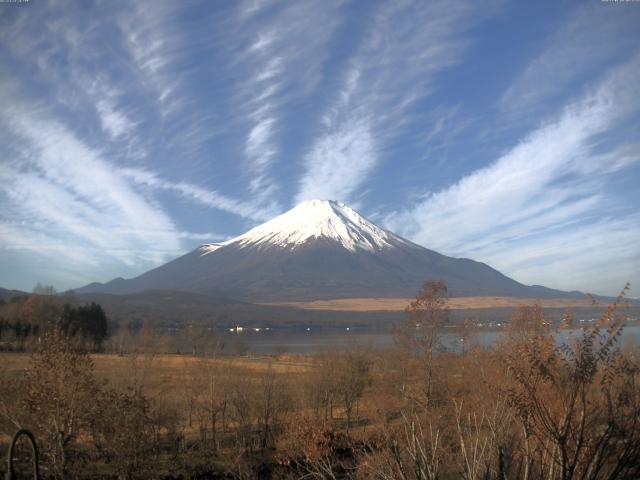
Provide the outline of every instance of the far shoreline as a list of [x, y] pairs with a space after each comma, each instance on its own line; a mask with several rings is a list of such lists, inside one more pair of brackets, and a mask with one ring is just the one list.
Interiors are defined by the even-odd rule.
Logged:
[[[488, 296], [450, 297], [447, 303], [449, 309], [454, 310], [504, 308], [512, 308], [520, 306], [537, 304], [544, 308], [592, 308], [597, 305], [586, 294], [584, 298], [544, 298], [522, 297]], [[372, 298], [344, 298], [320, 300], [302, 301], [255, 302], [259, 305], [270, 306], [291, 307], [306, 310], [338, 311], [371, 312], [375, 311], [400, 312], [404, 310], [414, 298], [385, 298], [376, 297]]]

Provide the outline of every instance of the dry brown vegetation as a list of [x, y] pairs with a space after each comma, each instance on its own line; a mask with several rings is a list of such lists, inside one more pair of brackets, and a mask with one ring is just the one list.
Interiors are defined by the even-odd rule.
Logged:
[[[556, 299], [543, 299], [512, 297], [480, 296], [472, 297], [449, 297], [447, 306], [452, 310], [507, 308], [513, 308], [523, 305], [531, 305], [536, 304], [546, 308], [561, 308], [580, 307], [587, 308], [592, 306], [592, 302], [587, 298], [568, 299], [564, 298]], [[407, 298], [345, 298], [343, 299], [334, 299], [309, 301], [264, 303], [268, 305], [293, 307], [311, 310], [350, 311], [390, 311], [394, 312], [403, 311], [413, 299]]]
[[556, 341], [557, 331], [572, 326], [571, 316], [553, 329], [540, 306], [518, 307], [514, 312], [507, 341], [488, 352], [473, 347], [474, 329], [466, 323], [455, 326], [464, 349], [458, 354], [441, 352], [440, 335], [449, 320], [450, 303], [443, 284], [429, 282], [408, 307], [406, 319], [396, 328], [397, 348], [385, 350], [328, 351], [314, 356], [248, 358], [221, 356], [214, 346], [203, 345], [202, 332], [192, 327], [193, 355], [159, 355], [159, 344], [151, 348], [143, 330], [134, 348], [119, 354], [91, 355], [53, 327], [33, 345], [31, 354], [3, 354], [0, 376], [0, 428], [5, 440], [19, 427], [32, 429], [42, 449], [42, 474], [48, 478], [178, 478], [387, 479], [634, 479], [640, 477], [640, 398], [637, 351], [622, 351], [617, 344], [624, 321], [615, 302], [593, 326], [559, 346]]

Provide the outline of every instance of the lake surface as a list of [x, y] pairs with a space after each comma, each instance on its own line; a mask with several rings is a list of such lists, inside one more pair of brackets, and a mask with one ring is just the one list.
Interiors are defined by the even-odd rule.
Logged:
[[[224, 352], [241, 350], [258, 355], [267, 355], [283, 353], [300, 354], [310, 354], [333, 348], [343, 350], [360, 347], [381, 348], [386, 348], [394, 345], [394, 337], [390, 332], [347, 329], [273, 329], [257, 331], [246, 329], [240, 332], [225, 331], [215, 333], [225, 344]], [[480, 329], [469, 343], [484, 348], [490, 347], [506, 335], [503, 330]], [[625, 344], [640, 345], [640, 325], [625, 326], [620, 342], [623, 347]], [[458, 351], [462, 348], [460, 340], [455, 334], [444, 334], [442, 343], [451, 351]], [[576, 330], [562, 332], [560, 339], [566, 338], [570, 335], [577, 335], [582, 331]]]

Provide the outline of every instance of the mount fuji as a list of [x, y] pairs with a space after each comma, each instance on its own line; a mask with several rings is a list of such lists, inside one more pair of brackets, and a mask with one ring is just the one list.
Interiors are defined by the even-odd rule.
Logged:
[[116, 279], [104, 284], [92, 283], [76, 291], [80, 293], [126, 294], [154, 290], [176, 290], [201, 294], [231, 297], [252, 302], [260, 302], [373, 297], [409, 297], [414, 295], [425, 280], [444, 280], [453, 296], [576, 297], [579, 292], [564, 292], [539, 286], [526, 286], [506, 276], [485, 264], [469, 259], [448, 257], [416, 244], [374, 224], [343, 203], [324, 200], [309, 200], [275, 218], [223, 243], [205, 244], [181, 257], [132, 279]]

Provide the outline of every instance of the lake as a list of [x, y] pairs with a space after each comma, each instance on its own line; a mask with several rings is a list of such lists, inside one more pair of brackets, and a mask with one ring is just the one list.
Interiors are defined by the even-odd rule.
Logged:
[[[386, 348], [394, 345], [394, 337], [390, 332], [380, 331], [369, 331], [365, 329], [300, 329], [273, 328], [266, 330], [244, 329], [238, 332], [220, 331], [215, 333], [225, 344], [224, 352], [230, 352], [241, 349], [256, 355], [269, 355], [281, 353], [302, 354], [309, 354], [332, 348], [343, 350], [359, 347]], [[483, 348], [489, 348], [505, 335], [504, 330], [488, 329], [480, 329], [474, 336], [472, 343]], [[621, 345], [629, 344], [640, 345], [640, 325], [625, 326], [621, 340]], [[454, 334], [444, 334], [443, 342], [449, 350], [459, 351], [461, 347], [460, 339]], [[570, 335], [579, 334], [580, 330], [576, 329], [571, 331], [563, 331], [560, 338], [564, 339]]]

